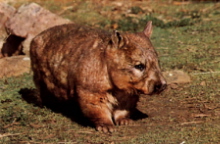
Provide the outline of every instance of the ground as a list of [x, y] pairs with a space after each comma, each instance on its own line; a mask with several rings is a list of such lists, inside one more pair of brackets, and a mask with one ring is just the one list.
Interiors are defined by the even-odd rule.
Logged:
[[[133, 32], [142, 30], [147, 20], [152, 20], [154, 27], [153, 35], [151, 39], [159, 54], [160, 63], [163, 71], [178, 69], [182, 70], [189, 74], [191, 78], [191, 82], [182, 84], [172, 84], [161, 94], [152, 96], [142, 95], [138, 104], [138, 109], [143, 113], [142, 118], [135, 120], [135, 124], [131, 126], [117, 126], [117, 132], [113, 133], [101, 133], [77, 119], [72, 118], [63, 111], [59, 111], [38, 106], [38, 100], [34, 98], [37, 94], [32, 79], [32, 74], [26, 74], [19, 77], [5, 78], [0, 81], [0, 142], [4, 144], [16, 143], [64, 143], [68, 144], [79, 143], [97, 144], [104, 143], [138, 143], [161, 144], [215, 144], [220, 143], [220, 93], [220, 37], [219, 33], [220, 3], [212, 2], [172, 1], [158, 0], [152, 1], [148, 0], [112, 1], [107, 0], [101, 1], [96, 0], [88, 1], [53, 0], [48, 1], [38, 0], [33, 0], [53, 12], [63, 17], [92, 26], [109, 30], [116, 29], [120, 31], [129, 31]], [[16, 2], [10, 2], [13, 6], [18, 7], [23, 4], [29, 2], [20, 0]]]

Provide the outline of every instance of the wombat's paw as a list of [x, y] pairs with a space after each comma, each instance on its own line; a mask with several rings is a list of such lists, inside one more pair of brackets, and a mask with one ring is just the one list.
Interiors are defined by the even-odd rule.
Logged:
[[119, 119], [116, 121], [116, 125], [133, 125], [134, 123], [134, 121], [128, 118], [121, 118], [123, 119]]
[[96, 130], [102, 132], [106, 133], [109, 132], [111, 133], [116, 131], [116, 127], [115, 129], [114, 125], [104, 124], [100, 125], [98, 125], [96, 126]]

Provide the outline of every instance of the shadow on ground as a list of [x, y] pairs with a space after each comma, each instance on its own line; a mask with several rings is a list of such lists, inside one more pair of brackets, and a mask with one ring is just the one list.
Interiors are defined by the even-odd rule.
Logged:
[[[35, 89], [21, 88], [23, 89], [20, 89], [19, 93], [26, 102], [32, 104], [41, 108], [45, 107], [52, 110], [53, 112], [60, 113], [65, 116], [69, 118], [73, 121], [83, 126], [87, 126], [94, 127], [90, 121], [82, 115], [82, 113], [77, 103], [73, 100], [62, 102], [57, 102], [59, 101], [55, 99], [51, 99], [51, 103], [44, 105], [42, 104], [40, 99], [39, 96], [39, 92]], [[135, 120], [135, 121], [140, 119], [147, 118], [148, 116], [147, 114], [143, 113], [137, 109], [136, 109], [134, 113], [135, 114], [131, 116], [131, 119]]]

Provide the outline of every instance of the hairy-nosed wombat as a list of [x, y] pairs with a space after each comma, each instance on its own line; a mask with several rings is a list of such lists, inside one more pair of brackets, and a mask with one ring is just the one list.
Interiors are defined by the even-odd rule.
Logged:
[[102, 30], [98, 30], [73, 24], [67, 24], [51, 28], [43, 32], [34, 38], [31, 44], [30, 57], [31, 55], [31, 63], [34, 74], [34, 81], [37, 87], [40, 91], [41, 98], [44, 103], [48, 103], [47, 98], [48, 97], [47, 92], [51, 93], [55, 97], [63, 101], [67, 101], [70, 99], [75, 98], [84, 116], [86, 116], [95, 126], [97, 130], [105, 132], [111, 132], [115, 130], [114, 125], [115, 124], [121, 125], [131, 123], [130, 116], [136, 107], [137, 102], [141, 93], [146, 94], [151, 94], [154, 92], [162, 91], [166, 86], [166, 82], [162, 75], [159, 67], [157, 54], [149, 39], [152, 32], [152, 22], [148, 22], [143, 32], [135, 33], [120, 33], [116, 31], [112, 32], [107, 32]]

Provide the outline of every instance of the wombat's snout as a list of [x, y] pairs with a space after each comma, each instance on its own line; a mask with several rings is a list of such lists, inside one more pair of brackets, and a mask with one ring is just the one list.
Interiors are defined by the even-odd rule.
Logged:
[[154, 88], [153, 93], [159, 94], [160, 93], [164, 90], [166, 89], [167, 85], [167, 83], [165, 79], [162, 75], [159, 75], [158, 81], [154, 84]]
[[166, 90], [167, 85], [166, 81], [164, 79], [162, 80], [156, 81], [152, 81], [152, 80], [148, 82], [147, 83], [145, 86], [138, 90], [138, 91], [140, 94], [144, 94], [148, 95], [157, 94], [161, 93], [165, 88]]
[[167, 83], [166, 82], [162, 82], [160, 83], [155, 85], [154, 88], [154, 93], [160, 93], [164, 90], [166, 89], [167, 85]]

